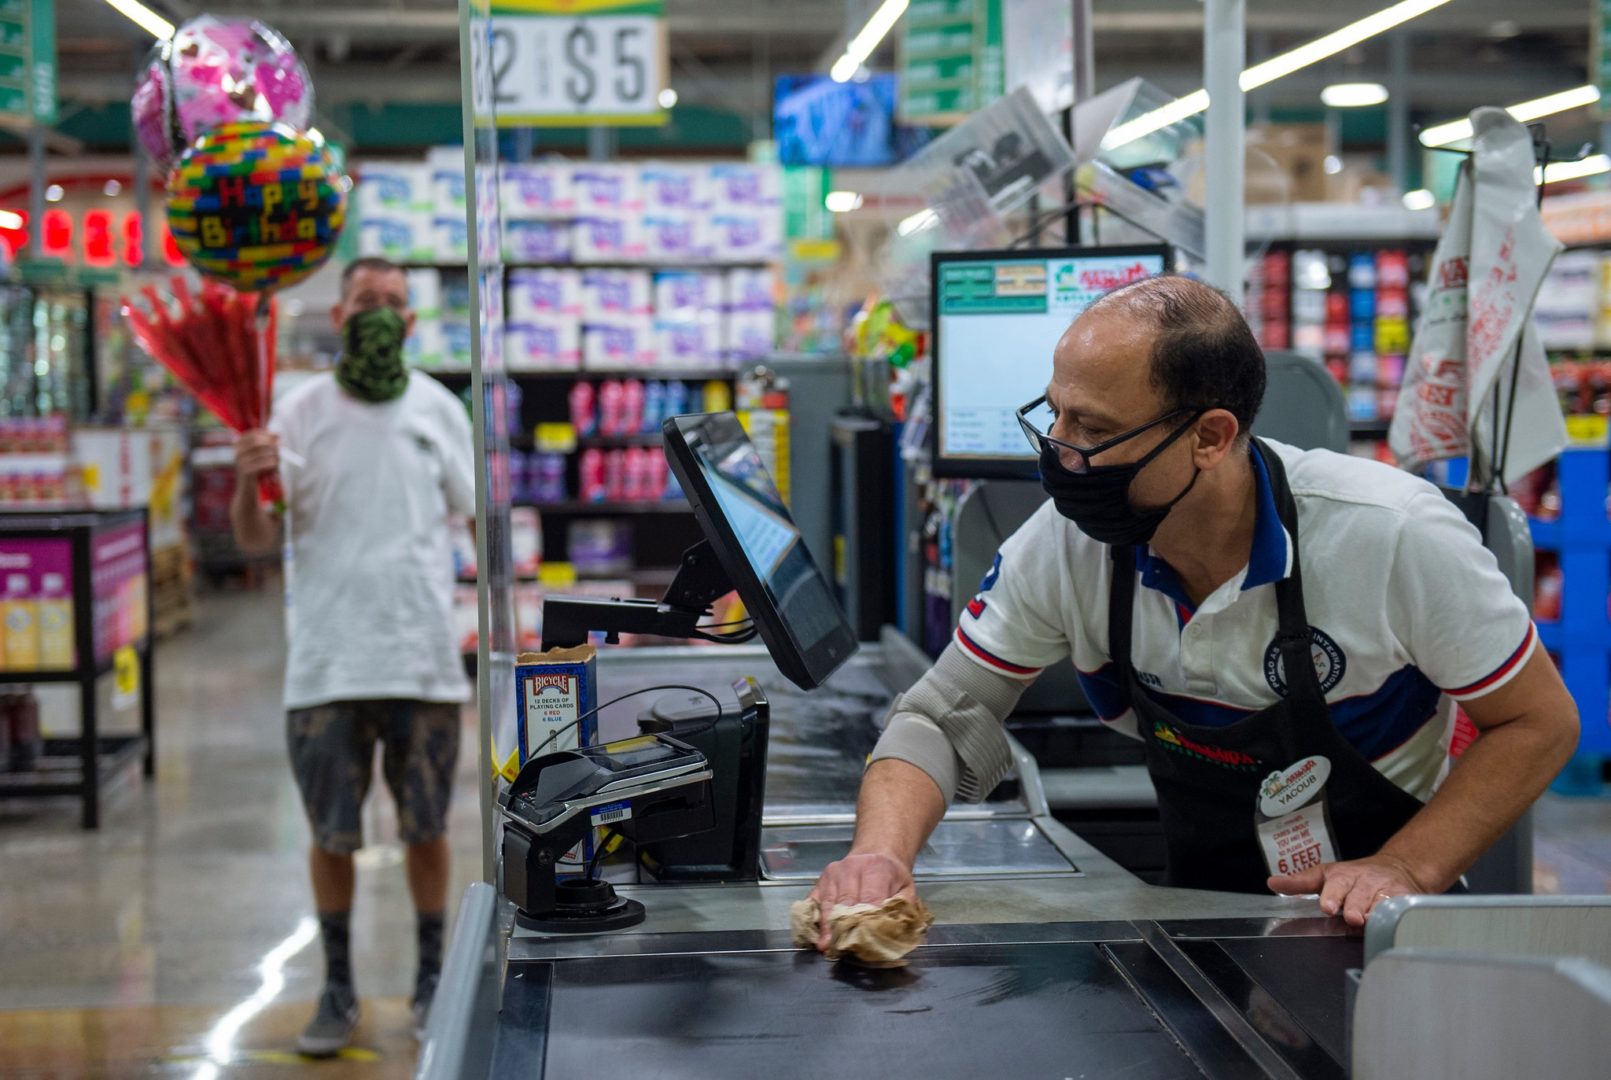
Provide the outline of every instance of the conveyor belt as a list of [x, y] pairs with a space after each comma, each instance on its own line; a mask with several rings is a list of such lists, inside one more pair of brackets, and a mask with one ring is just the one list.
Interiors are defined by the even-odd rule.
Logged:
[[[1157, 923], [1065, 923], [1044, 926], [936, 926], [933, 943], [919, 950], [906, 970], [868, 971], [792, 950], [782, 935], [766, 932], [646, 935], [635, 940], [527, 943], [536, 952], [510, 962], [492, 1075], [588, 1080], [599, 1075], [716, 1080], [778, 1076], [811, 1080], [979, 1077], [1341, 1077], [1340, 1044], [1342, 969], [1357, 960], [1358, 940], [1338, 935], [1238, 940], [1223, 952], [1218, 941], [1167, 938]], [[1215, 956], [1232, 973], [1180, 970], [1180, 956]], [[1251, 959], [1257, 980], [1229, 958], [1231, 953]], [[1218, 994], [1219, 979], [1252, 995]], [[1306, 1023], [1326, 1032], [1323, 1041], [1310, 1036]], [[1286, 959], [1302, 965], [1289, 973], [1280, 968]]]

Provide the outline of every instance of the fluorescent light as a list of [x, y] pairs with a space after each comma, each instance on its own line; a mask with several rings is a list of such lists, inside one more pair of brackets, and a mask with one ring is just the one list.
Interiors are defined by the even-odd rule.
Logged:
[[104, 0], [107, 4], [157, 38], [163, 40], [171, 38], [175, 31], [175, 25], [137, 0]]
[[847, 213], [860, 208], [863, 204], [863, 196], [858, 192], [843, 190], [829, 191], [824, 198], [824, 206], [832, 213]]
[[[1599, 89], [1592, 85], [1585, 85], [1512, 105], [1505, 110], [1518, 121], [1525, 123], [1572, 109], [1595, 104], [1601, 97]], [[1419, 142], [1431, 149], [1474, 137], [1473, 127], [1469, 117], [1426, 128], [1419, 134]]]
[[1323, 162], [1323, 168], [1326, 175], [1336, 175], [1342, 172], [1344, 168], [1344, 164], [1338, 155], [1326, 155]]
[[[1240, 88], [1246, 93], [1348, 49], [1360, 43], [1450, 2], [1446, 0], [1402, 0], [1400, 2], [1305, 44], [1245, 69], [1239, 77]], [[1206, 110], [1209, 104], [1207, 90], [1198, 90], [1111, 130], [1101, 143], [1102, 150], [1114, 149]]]
[[1245, 69], [1240, 79], [1241, 88], [1245, 91], [1253, 90], [1348, 49], [1366, 40], [1446, 4], [1451, 0], [1402, 0], [1400, 2], [1287, 52]]
[[1406, 193], [1402, 198], [1402, 204], [1407, 210], [1417, 211], [1431, 209], [1436, 206], [1436, 197], [1429, 189], [1416, 189]]
[[830, 72], [833, 79], [842, 83], [850, 80], [877, 48], [889, 31], [904, 13], [909, 5], [909, 0], [884, 0], [865, 25], [848, 43], [843, 54], [834, 63]]
[[21, 214], [7, 210], [0, 210], [0, 228], [12, 230], [21, 230], [25, 224], [25, 220]]
[[1386, 87], [1379, 83], [1339, 83], [1326, 86], [1321, 90], [1321, 101], [1327, 106], [1333, 108], [1352, 108], [1376, 106], [1386, 102], [1390, 96]]
[[1111, 129], [1101, 142], [1101, 149], [1110, 150], [1123, 146], [1204, 111], [1209, 107], [1209, 96], [1206, 89], [1200, 89]]
[[897, 226], [897, 234], [903, 238], [928, 227], [938, 219], [938, 215], [931, 209], [926, 208], [902, 220]]
[[62, 186], [58, 184], [51, 184], [46, 188], [45, 195], [45, 201], [54, 203], [61, 201], [64, 197], [65, 192]]
[[677, 105], [679, 98], [678, 92], [674, 88], [668, 87], [659, 92], [658, 97], [658, 103], [662, 109], [668, 110], [673, 108]]
[[1604, 173], [1611, 172], [1611, 157], [1603, 153], [1590, 156], [1580, 161], [1551, 163], [1543, 170], [1535, 169], [1534, 174], [1535, 182], [1547, 184], [1583, 178]]

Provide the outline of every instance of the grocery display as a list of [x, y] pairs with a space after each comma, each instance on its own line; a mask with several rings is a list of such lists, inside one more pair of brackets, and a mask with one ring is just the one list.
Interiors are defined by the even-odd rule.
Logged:
[[1355, 243], [1318, 248], [1284, 243], [1263, 255], [1248, 293], [1247, 306], [1255, 332], [1263, 348], [1298, 352], [1321, 362], [1344, 389], [1351, 421], [1360, 435], [1381, 439], [1396, 407], [1413, 329], [1420, 314], [1429, 246], [1368, 246]]

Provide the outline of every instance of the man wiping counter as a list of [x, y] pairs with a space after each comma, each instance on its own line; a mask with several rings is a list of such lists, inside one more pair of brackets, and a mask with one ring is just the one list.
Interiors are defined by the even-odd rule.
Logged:
[[[981, 801], [1012, 766], [1001, 722], [1042, 669], [1071, 657], [1088, 700], [1104, 722], [1143, 741], [1167, 847], [1168, 885], [1297, 895], [1318, 893], [1321, 911], [1360, 926], [1382, 896], [1445, 892], [1529, 808], [1575, 749], [1578, 713], [1522, 604], [1462, 514], [1428, 482], [1378, 463], [1249, 437], [1265, 388], [1264, 358], [1239, 311], [1222, 293], [1186, 278], [1163, 276], [1128, 285], [1096, 301], [1058, 342], [1046, 395], [1019, 411], [1050, 499], [1006, 542], [942, 657], [896, 704], [862, 782], [852, 852], [826, 869], [812, 894], [826, 907], [914, 894], [914, 859], [954, 798]], [[1457, 703], [1482, 733], [1452, 769], [1448, 752]]]

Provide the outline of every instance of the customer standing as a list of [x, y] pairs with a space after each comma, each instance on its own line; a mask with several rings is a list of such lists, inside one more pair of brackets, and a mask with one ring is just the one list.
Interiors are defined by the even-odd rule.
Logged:
[[364, 258], [347, 267], [332, 318], [343, 340], [336, 371], [310, 379], [276, 404], [270, 430], [244, 433], [236, 446], [237, 489], [231, 510], [235, 536], [243, 552], [269, 552], [280, 541], [280, 521], [257, 497], [258, 477], [280, 469], [286, 493], [287, 668], [284, 688], [291, 764], [314, 835], [309, 865], [326, 958], [326, 981], [316, 1014], [296, 1044], [304, 1055], [333, 1056], [349, 1043], [360, 1014], [348, 954], [354, 888], [354, 851], [362, 845], [361, 808], [371, 782], [376, 744], [382, 746], [384, 778], [397, 804], [410, 891], [417, 911], [419, 967], [412, 1004], [416, 1033], [422, 1028], [438, 981], [450, 867], [446, 819], [459, 743], [460, 706], [471, 697], [453, 629], [451, 523], [475, 512], [471, 429], [462, 404], [433, 378], [406, 370], [402, 345], [413, 323], [404, 271], [383, 259]]

